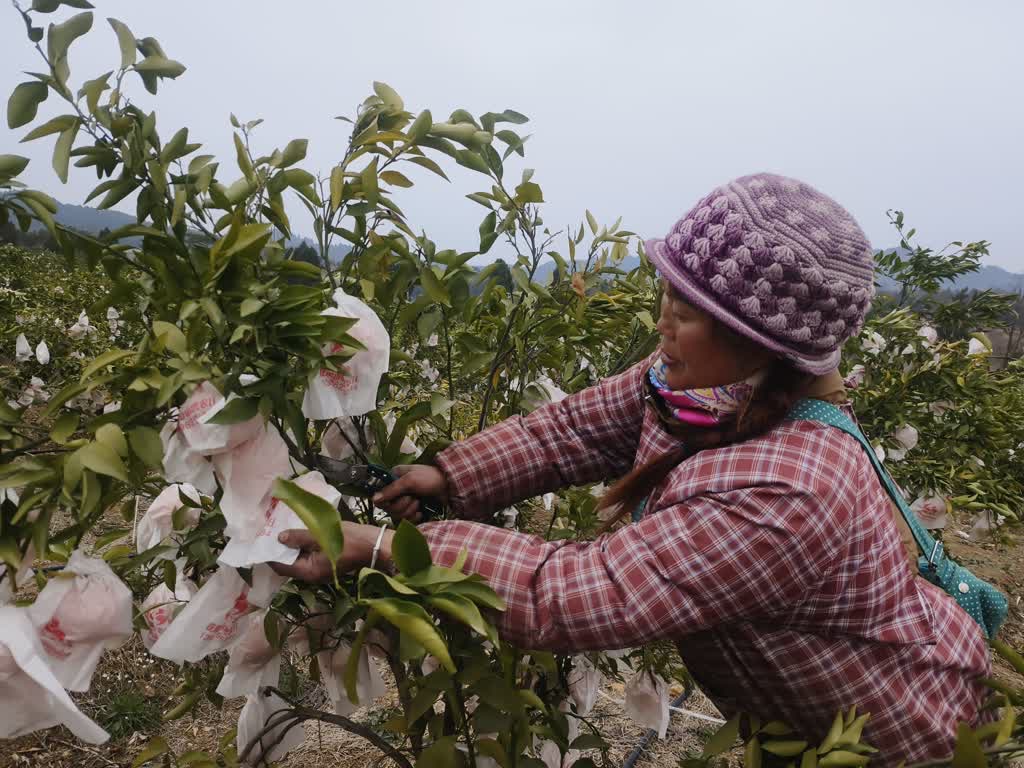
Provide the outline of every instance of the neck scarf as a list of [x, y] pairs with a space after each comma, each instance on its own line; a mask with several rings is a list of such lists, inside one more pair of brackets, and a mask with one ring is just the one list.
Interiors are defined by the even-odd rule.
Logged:
[[742, 381], [725, 385], [684, 390], [670, 390], [666, 380], [665, 365], [659, 356], [649, 371], [648, 379], [652, 388], [670, 414], [684, 424], [700, 427], [714, 427], [732, 418], [742, 405], [748, 400], [754, 389], [763, 379], [764, 371], [759, 371]]

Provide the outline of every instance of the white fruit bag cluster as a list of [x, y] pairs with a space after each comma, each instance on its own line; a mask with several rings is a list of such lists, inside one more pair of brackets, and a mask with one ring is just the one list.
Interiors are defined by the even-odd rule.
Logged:
[[64, 725], [76, 736], [86, 742], [97, 744], [105, 742], [109, 736], [103, 729], [79, 711], [51, 670], [36, 630], [25, 609], [5, 605], [0, 607], [0, 738], [12, 738], [51, 726]]
[[344, 671], [349, 661], [352, 650], [348, 643], [342, 641], [336, 643], [334, 647], [322, 650], [316, 655], [321, 673], [322, 679], [336, 714], [346, 715], [361, 706], [365, 706], [386, 693], [387, 689], [377, 667], [370, 659], [368, 650], [364, 644], [357, 661], [358, 669], [356, 691], [358, 703], [351, 701], [348, 697], [343, 680]]
[[[260, 513], [254, 521], [246, 521], [247, 529], [238, 530], [237, 524], [231, 538], [219, 557], [219, 562], [235, 567], [248, 567], [259, 563], [276, 562], [287, 564], [293, 563], [298, 555], [298, 550], [287, 547], [278, 541], [278, 535], [286, 530], [307, 528], [297, 514], [284, 502], [269, 495], [269, 487], [267, 493], [256, 509]], [[335, 508], [338, 504], [342, 494], [327, 483], [320, 472], [313, 471], [302, 475], [293, 481], [297, 486], [324, 499]]]
[[[237, 729], [237, 741], [239, 758], [249, 749], [244, 765], [260, 766], [269, 764], [282, 758], [290, 751], [300, 746], [305, 738], [304, 725], [300, 724], [287, 730], [295, 721], [289, 719], [263, 733], [271, 718], [276, 714], [288, 709], [289, 705], [277, 695], [262, 689], [259, 693], [248, 695], [246, 702], [240, 714]], [[256, 742], [250, 749], [250, 743]]]
[[[376, 409], [377, 391], [381, 378], [388, 370], [390, 355], [390, 338], [379, 318], [365, 303], [337, 289], [332, 297], [336, 307], [324, 310], [323, 315], [358, 319], [348, 333], [364, 345], [365, 349], [358, 351], [336, 371], [322, 369], [311, 378], [303, 399], [302, 412], [308, 418], [319, 420], [361, 415]], [[344, 351], [340, 345], [335, 344], [324, 348], [324, 355]]]
[[249, 614], [244, 620], [244, 628], [238, 642], [230, 648], [227, 666], [216, 690], [222, 697], [229, 698], [258, 693], [261, 687], [279, 685], [281, 658], [279, 650], [274, 648], [267, 639], [264, 624], [267, 613], [266, 609]]
[[197, 585], [183, 573], [183, 561], [176, 564], [177, 570], [175, 586], [172, 592], [163, 582], [153, 590], [142, 603], [141, 609], [146, 626], [140, 635], [147, 650], [151, 649], [176, 616], [198, 591]]
[[[136, 539], [137, 551], [141, 553], [164, 542], [173, 532], [174, 514], [180, 510], [179, 516], [182, 528], [191, 527], [198, 522], [200, 515], [200, 495], [195, 487], [187, 483], [176, 483], [168, 486], [157, 496], [138, 523], [136, 530]], [[188, 506], [182, 500], [183, 496], [191, 501], [195, 506]]]
[[50, 669], [64, 688], [74, 691], [87, 691], [103, 650], [119, 648], [133, 635], [131, 592], [102, 560], [87, 557], [77, 550], [71, 556], [63, 573], [51, 579], [29, 608], [28, 613], [37, 630]]
[[593, 663], [584, 655], [574, 657], [568, 679], [568, 686], [571, 700], [575, 706], [576, 713], [582, 716], [586, 716], [592, 711], [598, 695], [603, 676]]
[[233, 568], [221, 567], [198, 591], [164, 630], [150, 651], [153, 655], [181, 664], [187, 661], [198, 661], [215, 652], [227, 649], [239, 639], [246, 626], [243, 620], [251, 610], [248, 598], [249, 586]]

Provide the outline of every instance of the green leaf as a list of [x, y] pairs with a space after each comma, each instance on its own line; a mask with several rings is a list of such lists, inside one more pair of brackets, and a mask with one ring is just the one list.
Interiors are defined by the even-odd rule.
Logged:
[[478, 634], [491, 640], [492, 644], [497, 641], [496, 630], [485, 621], [476, 605], [465, 597], [455, 594], [442, 592], [427, 598], [427, 603], [435, 609], [444, 613], [471, 628]]
[[516, 201], [523, 204], [532, 203], [543, 203], [544, 201], [542, 192], [540, 186], [533, 182], [523, 182], [515, 188], [515, 197]]
[[593, 235], [597, 235], [599, 229], [597, 220], [589, 210], [586, 210], [585, 212], [587, 223], [590, 228]]
[[83, 466], [99, 474], [110, 476], [125, 482], [129, 481], [127, 470], [122, 460], [115, 450], [100, 442], [91, 442], [76, 452]]
[[492, 588], [479, 581], [464, 580], [446, 585], [443, 592], [463, 596], [478, 604], [495, 610], [502, 611], [506, 610], [506, 602], [494, 592]]
[[247, 317], [259, 311], [265, 304], [262, 300], [252, 297], [248, 297], [240, 304], [240, 317]]
[[430, 266], [423, 266], [420, 271], [420, 281], [423, 288], [428, 297], [434, 301], [450, 307], [451, 303], [447, 289]]
[[23, 172], [29, 163], [29, 159], [21, 156], [10, 154], [0, 154], [0, 177], [13, 178]]
[[120, 426], [114, 423], [108, 423], [100, 426], [96, 431], [95, 436], [96, 440], [110, 448], [122, 457], [126, 457], [128, 453], [128, 443]]
[[420, 157], [410, 157], [408, 162], [411, 162], [427, 169], [447, 180], [449, 180], [447, 176], [439, 165], [433, 159], [426, 157]]
[[429, 547], [423, 534], [412, 524], [404, 519], [400, 524], [392, 540], [392, 558], [400, 573], [406, 576], [412, 576], [432, 566], [432, 560]]
[[396, 114], [404, 111], [404, 104], [401, 98], [395, 90], [385, 83], [374, 81], [373, 87], [376, 94], [382, 101], [390, 114]]
[[454, 673], [456, 669], [444, 640], [438, 632], [426, 611], [420, 605], [396, 598], [382, 598], [365, 601], [367, 605], [382, 618], [387, 621], [421, 645], [438, 660], [447, 671]]
[[168, 744], [164, 738], [158, 736], [151, 740], [139, 754], [135, 758], [131, 764], [131, 768], [137, 768], [159, 756], [166, 754], [169, 750]]
[[124, 23], [114, 18], [108, 18], [107, 20], [116, 33], [121, 53], [121, 69], [127, 69], [136, 63], [136, 41], [134, 35]]
[[393, 591], [399, 594], [414, 596], [420, 594], [415, 590], [410, 588], [403, 583], [380, 571], [368, 568], [361, 568], [358, 579], [359, 583], [360, 595], [362, 597], [363, 588], [365, 583], [368, 590], [373, 588], [373, 583], [377, 582], [384, 587]]
[[175, 78], [186, 72], [186, 67], [177, 61], [171, 60], [159, 55], [152, 55], [145, 58], [135, 66], [136, 71], [157, 76], [158, 77]]
[[64, 444], [77, 428], [79, 423], [79, 415], [72, 412], [62, 413], [55, 422], [50, 434], [52, 439], [59, 444]]
[[52, 160], [52, 167], [63, 184], [67, 182], [70, 157], [70, 153], [79, 127], [78, 121], [75, 121], [74, 125], [62, 132], [55, 144]]
[[131, 528], [119, 528], [108, 532], [97, 538], [93, 545], [95, 551], [99, 551], [108, 545], [126, 536], [131, 533]]
[[807, 741], [803, 740], [770, 740], [762, 743], [762, 749], [771, 754], [782, 757], [794, 757], [803, 752], [807, 745]]
[[716, 731], [708, 740], [705, 745], [702, 754], [704, 758], [716, 756], [728, 751], [732, 748], [739, 736], [739, 725], [741, 714], [736, 714]]
[[152, 323], [153, 334], [159, 342], [172, 352], [180, 356], [185, 354], [188, 346], [187, 341], [182, 331], [175, 324], [165, 321], [157, 320]]
[[307, 153], [308, 143], [308, 139], [294, 139], [289, 142], [281, 153], [276, 167], [286, 168], [304, 159]]
[[413, 186], [413, 183], [406, 177], [398, 171], [388, 170], [380, 173], [380, 179], [386, 183], [397, 187], [408, 188]]
[[427, 135], [432, 125], [432, 116], [429, 110], [423, 110], [417, 117], [408, 129], [407, 133], [410, 142], [415, 142]]
[[159, 434], [156, 430], [149, 427], [138, 427], [128, 432], [128, 442], [133, 452], [151, 469], [162, 471], [163, 448]]
[[83, 382], [99, 370], [118, 361], [134, 354], [132, 350], [110, 349], [96, 357], [83, 371], [79, 380]]
[[227, 425], [249, 420], [258, 413], [259, 398], [247, 398], [235, 397], [228, 400], [225, 406], [213, 416], [206, 423]]
[[66, 82], [69, 72], [67, 61], [67, 55], [70, 45], [78, 38], [86, 34], [91, 29], [93, 21], [93, 14], [89, 11], [73, 16], [61, 24], [51, 24], [48, 29], [47, 38], [47, 53], [57, 79], [62, 84]]
[[370, 164], [360, 172], [360, 176], [363, 194], [367, 202], [372, 205], [376, 205], [380, 199], [377, 175], [378, 162], [378, 158], [374, 157]]
[[531, 289], [531, 282], [528, 276], [522, 267], [517, 264], [511, 269], [511, 275], [517, 286], [525, 292], [529, 292]]
[[273, 496], [286, 503], [298, 516], [307, 527], [324, 554], [330, 561], [334, 570], [344, 548], [344, 538], [341, 526], [341, 519], [336, 508], [322, 498], [303, 489], [291, 481], [279, 478], [275, 481], [272, 492]]
[[465, 764], [462, 753], [458, 750], [453, 736], [446, 736], [435, 741], [422, 751], [415, 764], [416, 768], [462, 768]]
[[35, 119], [39, 106], [48, 96], [48, 88], [46, 84], [38, 81], [32, 81], [19, 84], [14, 90], [9, 98], [7, 108], [7, 120], [9, 128], [14, 129], [24, 126]]
[[62, 5], [82, 9], [91, 9], [95, 7], [86, 0], [32, 0], [32, 10], [41, 13], [50, 13], [55, 11]]
[[[987, 761], [979, 741], [972, 729], [966, 723], [960, 722], [957, 727], [957, 737], [951, 764], [951, 768], [982, 768], [987, 765]], [[828, 756], [819, 761], [824, 768], [831, 768], [826, 763]]]
[[431, 415], [434, 416], [444, 413], [451, 409], [455, 402], [446, 398], [439, 392], [434, 392], [431, 396]]
[[[818, 759], [818, 763], [821, 768], [858, 768], [867, 764], [870, 758], [870, 755], [861, 755], [854, 752], [843, 750], [833, 750]], [[977, 763], [977, 768], [981, 768], [985, 762]], [[956, 766], [955, 756], [953, 766]], [[965, 765], [960, 768], [966, 768]]]

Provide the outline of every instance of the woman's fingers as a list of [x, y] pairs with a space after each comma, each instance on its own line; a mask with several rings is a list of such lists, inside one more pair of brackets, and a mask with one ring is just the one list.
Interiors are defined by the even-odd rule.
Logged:
[[414, 523], [419, 521], [420, 517], [420, 505], [418, 499], [407, 496], [396, 501], [392, 506], [391, 515], [393, 519], [398, 520], [404, 519]]
[[279, 534], [278, 538], [279, 542], [287, 547], [294, 549], [313, 551], [319, 551], [319, 546], [312, 535], [308, 530], [300, 529], [289, 529]]
[[409, 468], [404, 467], [395, 467], [395, 473], [398, 474], [398, 478], [377, 492], [372, 499], [374, 503], [387, 509], [390, 503], [403, 496], [415, 494], [417, 485], [416, 475], [409, 472]]
[[279, 575], [297, 579], [301, 581], [310, 582], [317, 582], [316, 575], [321, 571], [314, 559], [317, 556], [323, 557], [317, 553], [307, 553], [299, 556], [294, 563], [290, 564], [277, 563], [273, 562], [269, 563], [270, 567]]
[[272, 569], [280, 575], [308, 582], [317, 582], [322, 580], [325, 570], [330, 573], [330, 564], [326, 557], [320, 552], [319, 546], [310, 532], [302, 529], [290, 529], [279, 534], [278, 538], [279, 542], [290, 548], [300, 550], [300, 554], [292, 564], [274, 563], [269, 563]]

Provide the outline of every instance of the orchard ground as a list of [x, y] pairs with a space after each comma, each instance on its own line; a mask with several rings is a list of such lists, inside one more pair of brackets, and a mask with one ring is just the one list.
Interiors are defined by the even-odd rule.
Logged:
[[[163, 736], [178, 756], [191, 750], [216, 751], [219, 739], [235, 727], [244, 699], [233, 699], [218, 708], [205, 701], [182, 720], [164, 722], [161, 715], [174, 704], [170, 693], [181, 681], [176, 665], [149, 655], [137, 636], [123, 648], [105, 655], [96, 674], [97, 682], [88, 694], [73, 694], [81, 709], [111, 732], [112, 740], [101, 746], [84, 745], [64, 728], [51, 729], [0, 743], [0, 768], [96, 768], [129, 766], [143, 745], [155, 736]], [[999, 638], [1014, 648], [1024, 647], [1024, 553], [1019, 536], [1003, 529], [986, 540], [969, 542], [955, 533], [964, 527], [951, 519], [945, 538], [953, 555], [981, 577], [998, 586], [1010, 599], [1010, 611]], [[278, 764], [283, 768], [362, 768], [369, 765], [390, 766], [391, 762], [364, 740], [330, 724], [307, 723], [305, 744]], [[680, 760], [698, 753], [717, 725], [674, 712], [667, 738], [651, 741], [636, 764], [653, 768], [676, 768]], [[645, 735], [622, 711], [623, 685], [606, 680], [592, 717], [611, 746], [609, 756], [612, 766], [620, 766]], [[385, 665], [378, 665], [391, 693], [350, 716], [358, 722], [379, 730], [399, 710], [392, 679]], [[1024, 680], [999, 655], [993, 655], [994, 678], [1018, 687]], [[695, 712], [718, 717], [717, 709], [698, 689], [681, 706]], [[299, 695], [309, 704], [329, 707], [322, 687], [306, 681]], [[122, 524], [120, 518], [111, 516], [95, 535]], [[733, 752], [731, 764], [742, 765], [742, 747]], [[534, 525], [542, 528], [548, 521], [538, 516]], [[682, 689], [676, 683], [671, 690], [673, 699]]]

